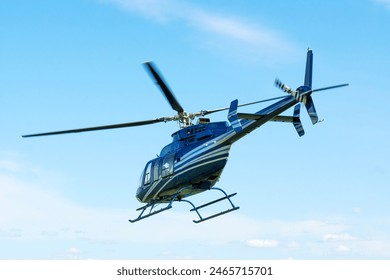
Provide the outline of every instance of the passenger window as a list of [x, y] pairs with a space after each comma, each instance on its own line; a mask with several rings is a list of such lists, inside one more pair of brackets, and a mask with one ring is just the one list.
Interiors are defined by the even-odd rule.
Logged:
[[153, 181], [155, 181], [159, 179], [160, 179], [161, 175], [161, 172], [159, 177], [159, 168], [161, 164], [162, 158], [159, 158], [154, 161], [153, 172]]
[[174, 170], [173, 169], [173, 165], [175, 154], [167, 154], [163, 159], [161, 170], [161, 174], [163, 178], [168, 176], [172, 175]]
[[152, 162], [149, 162], [145, 170], [144, 183], [144, 185], [150, 184], [151, 180], [151, 172]]

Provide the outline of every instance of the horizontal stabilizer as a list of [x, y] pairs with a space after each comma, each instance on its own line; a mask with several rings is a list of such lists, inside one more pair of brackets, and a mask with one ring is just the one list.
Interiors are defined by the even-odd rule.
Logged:
[[242, 119], [255, 120], [259, 120], [261, 118], [267, 116], [265, 115], [260, 114], [244, 113], [239, 113], [237, 114], [238, 118]]
[[[305, 134], [300, 118], [300, 106], [301, 105], [297, 104], [294, 109], [294, 115], [292, 116], [285, 116], [279, 115], [274, 117], [269, 121], [280, 122], [293, 123], [294, 126], [299, 136], [303, 136]], [[258, 114], [242, 113], [238, 113], [237, 116], [241, 119], [254, 120], [258, 120], [262, 118], [267, 116], [268, 115]]]
[[[268, 115], [258, 114], [242, 113], [238, 113], [238, 118], [242, 119], [253, 120], [258, 120], [262, 118], [267, 116]], [[294, 121], [294, 117], [292, 116], [283, 116], [279, 115], [274, 117], [269, 121], [282, 122], [288, 122], [292, 123]]]

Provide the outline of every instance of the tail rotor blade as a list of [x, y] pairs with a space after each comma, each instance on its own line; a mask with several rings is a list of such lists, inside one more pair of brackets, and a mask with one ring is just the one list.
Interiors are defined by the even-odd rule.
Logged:
[[281, 90], [285, 92], [294, 96], [297, 94], [297, 91], [285, 85], [280, 79], [276, 78], [274, 82], [274, 85]]
[[305, 101], [305, 106], [309, 115], [310, 118], [314, 126], [318, 121], [318, 116], [315, 108], [314, 103], [311, 96], [307, 96], [306, 103]]

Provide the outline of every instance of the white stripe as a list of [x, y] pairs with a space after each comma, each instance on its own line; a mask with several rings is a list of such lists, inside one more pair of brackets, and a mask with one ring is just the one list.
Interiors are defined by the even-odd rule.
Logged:
[[[215, 147], [216, 146], [221, 145], [232, 136], [235, 134], [234, 130], [232, 130], [230, 131], [225, 133], [215, 138], [214, 138], [208, 142], [192, 150], [183, 156], [181, 159], [184, 160], [189, 157], [195, 155], [199, 154], [201, 152], [205, 152], [210, 149]], [[205, 149], [202, 151], [200, 150]]]
[[[230, 149], [231, 145], [227, 145], [229, 146], [223, 146], [220, 148], [219, 148], [212, 152], [207, 152], [203, 151], [204, 153], [203, 155], [198, 157], [198, 159], [203, 159], [208, 156], [211, 155], [211, 156], [219, 152], [224, 151], [228, 152]], [[181, 159], [180, 162], [179, 162], [175, 164], [175, 168], [182, 168], [190, 163], [192, 163], [194, 162], [193, 158], [195, 158], [201, 153], [198, 153], [192, 157], [188, 160], [189, 159], [185, 160]]]
[[[184, 166], [194, 162], [189, 158], [194, 157], [195, 157], [201, 153], [205, 153], [216, 146], [221, 145], [235, 134], [234, 130], [225, 133], [194, 149], [187, 153], [181, 157], [181, 162], [184, 162], [186, 159], [189, 160]], [[149, 196], [151, 192], [152, 192], [157, 185], [157, 183], [154, 187], [152, 184], [144, 197], [145, 197]], [[162, 186], [154, 197], [155, 198], [158, 193], [164, 188], [166, 184], [170, 182], [172, 178], [182, 173], [182, 172], [175, 175]], [[231, 145], [227, 145], [229, 146], [223, 146], [217, 150], [226, 148], [230, 150]], [[206, 162], [206, 163], [196, 166], [198, 167], [208, 163], [210, 162]], [[227, 158], [228, 157], [225, 157], [221, 159], [216, 159], [221, 160]], [[183, 168], [183, 166], [181, 166], [179, 170]], [[188, 169], [192, 171], [193, 168]], [[181, 165], [178, 165], [178, 169], [179, 167]], [[213, 162], [217, 160], [211, 161]]]
[[[172, 179], [181, 174], [196, 167], [202, 166], [205, 164], [219, 160], [228, 158], [228, 155], [222, 158], [209, 161], [205, 162], [202, 164], [197, 165], [188, 169], [186, 169], [187, 166], [209, 158], [229, 153], [225, 151], [221, 151], [217, 153], [209, 154], [205, 155], [199, 158], [194, 161], [190, 161], [184, 165], [178, 168], [174, 168], [174, 176], [163, 185], [157, 193], [159, 193], [163, 187], [171, 181]], [[146, 197], [150, 195], [157, 186], [157, 184], [152, 184], [144, 197]]]
[[237, 109], [231, 112], [229, 112], [228, 117], [229, 118], [230, 118], [234, 115], [237, 114]]
[[224, 155], [226, 154], [227, 156], [225, 157], [228, 157], [228, 153], [229, 152], [223, 151], [220, 152], [212, 154], [206, 156], [206, 155], [199, 158], [195, 160], [189, 162], [179, 168], [178, 168], [174, 171], [179, 172], [180, 172], [184, 169], [185, 169], [189, 166], [197, 163], [201, 161], [202, 161], [218, 156]]
[[[153, 197], [155, 199], [161, 191], [174, 177], [191, 170], [205, 165], [214, 162], [227, 159], [228, 158], [227, 156], [225, 157], [209, 161], [192, 167], [183, 171], [179, 173], [174, 176], [163, 185], [156, 193]], [[150, 193], [149, 191], [147, 195], [151, 194]]]
[[[201, 153], [205, 153], [212, 148], [215, 148], [215, 145], [207, 146], [206, 145], [211, 142], [217, 142], [215, 141], [210, 141], [199, 147], [198, 147], [186, 154], [181, 157], [181, 161], [179, 162], [184, 162], [186, 158], [190, 159], [182, 166], [179, 166], [182, 164], [179, 164], [175, 166], [178, 170], [182, 169], [186, 166], [193, 163], [198, 161], [199, 160], [193, 161], [191, 160], [189, 155], [191, 155], [191, 158], [194, 158]], [[158, 184], [152, 184], [154, 185], [150, 186], [148, 191], [144, 197], [145, 197], [149, 196], [152, 191], [154, 190], [157, 185]], [[215, 151], [217, 151], [225, 149], [230, 150], [231, 145], [227, 145], [229, 146], [223, 146], [220, 148]], [[205, 154], [206, 158], [208, 157], [208, 154]], [[172, 177], [173, 178], [180, 173], [179, 173]], [[205, 159], [204, 155], [203, 157], [202, 155], [203, 159]], [[220, 136], [216, 138], [221, 138]], [[166, 185], [164, 183], [163, 187]], [[193, 151], [198, 150], [195, 152]], [[215, 153], [214, 151], [213, 154]]]

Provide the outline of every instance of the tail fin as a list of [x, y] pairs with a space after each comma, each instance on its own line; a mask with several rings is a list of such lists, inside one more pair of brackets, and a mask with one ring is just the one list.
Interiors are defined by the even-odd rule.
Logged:
[[318, 122], [318, 116], [311, 96], [312, 90], [312, 85], [313, 63], [313, 53], [311, 49], [308, 49], [307, 53], [306, 64], [305, 72], [304, 85], [296, 89], [297, 95], [298, 96], [305, 96], [305, 98], [302, 98], [298, 100], [303, 102], [305, 106], [311, 120], [314, 125]]
[[304, 84], [305, 86], [310, 88], [311, 90], [312, 86], [312, 81], [313, 63], [313, 53], [311, 49], [308, 49], [306, 62], [306, 66]]
[[[306, 66], [305, 73], [304, 86], [299, 88], [302, 88], [303, 92], [306, 92], [312, 90], [312, 83], [313, 63], [313, 53], [311, 49], [308, 49], [307, 53]], [[311, 96], [308, 94], [306, 99], [304, 103], [310, 118], [313, 124], [314, 124], [318, 122], [318, 118], [314, 104]]]
[[[304, 85], [304, 89], [305, 91], [312, 90], [312, 83], [313, 63], [313, 53], [311, 49], [308, 49], [307, 54], [306, 65], [305, 74]], [[318, 122], [318, 118], [314, 104], [312, 98], [309, 93], [306, 99], [306, 102], [304, 102], [306, 108], [310, 118], [313, 124], [317, 123]]]

